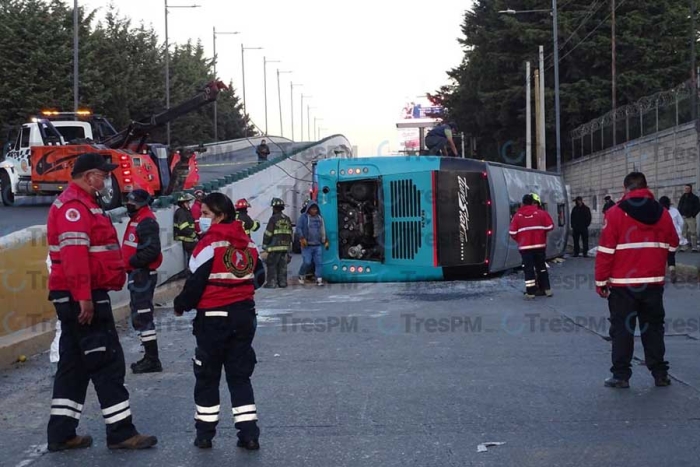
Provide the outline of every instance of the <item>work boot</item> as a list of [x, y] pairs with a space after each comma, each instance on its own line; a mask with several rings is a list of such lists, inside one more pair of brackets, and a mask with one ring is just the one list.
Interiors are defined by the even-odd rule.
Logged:
[[112, 450], [120, 449], [135, 450], [146, 449], [156, 445], [158, 441], [156, 437], [146, 435], [138, 434], [120, 443], [114, 444], [108, 444], [108, 448]]
[[160, 360], [156, 358], [145, 356], [143, 359], [131, 365], [132, 372], [135, 374], [151, 373], [158, 372], [162, 372], [162, 366]]
[[659, 387], [663, 387], [671, 385], [671, 381], [668, 375], [659, 375], [661, 376], [656, 376], [654, 377], [655, 381], [655, 386]]
[[553, 293], [551, 289], [547, 289], [546, 291], [545, 289], [545, 295], [548, 297], [552, 297], [553, 295]]
[[604, 383], [605, 387], [616, 388], [629, 388], [629, 381], [625, 379], [620, 379], [613, 377], [611, 377], [606, 379]]
[[260, 446], [258, 440], [252, 440], [244, 441], [240, 439], [239, 439], [237, 443], [237, 447], [245, 448], [247, 450], [259, 450]]
[[208, 439], [199, 438], [195, 438], [194, 442], [194, 446], [195, 446], [201, 449], [208, 449], [212, 448], [213, 444], [212, 445], [212, 440]]
[[528, 294], [527, 291], [524, 295], [525, 300], [532, 300], [536, 298], [536, 295], [532, 294]]
[[298, 280], [300, 285], [304, 285], [305, 283], [305, 277], [303, 276], [299, 276]]
[[268, 281], [265, 285], [264, 288], [270, 289], [274, 289], [278, 287], [277, 286], [276, 282], [272, 281]]
[[669, 266], [670, 274], [670, 279], [671, 283], [676, 283], [677, 279], [677, 275], [675, 266], [671, 266], [670, 268]]
[[53, 452], [57, 452], [67, 450], [89, 448], [92, 444], [92, 440], [91, 436], [76, 436], [69, 440], [62, 443], [48, 443], [48, 451]]
[[318, 277], [316, 281], [317, 282], [317, 286], [322, 286], [324, 285], [323, 280], [321, 277]]

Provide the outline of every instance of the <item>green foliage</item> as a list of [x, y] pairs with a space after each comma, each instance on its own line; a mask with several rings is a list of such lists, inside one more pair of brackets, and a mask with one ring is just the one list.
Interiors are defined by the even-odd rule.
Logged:
[[[516, 10], [551, 9], [550, 0], [475, 0], [472, 10], [466, 12], [459, 41], [464, 49], [464, 58], [460, 64], [448, 72], [452, 84], [443, 86], [435, 95], [466, 133], [476, 137], [479, 157], [489, 160], [501, 160], [500, 151], [510, 143], [511, 158], [525, 149], [525, 62], [530, 60], [532, 72], [538, 67], [538, 46], [543, 44], [545, 52], [545, 92], [548, 165], [555, 164], [555, 131], [552, 17], [548, 13], [498, 14], [498, 10]], [[635, 102], [642, 97], [676, 86], [690, 77], [690, 30], [689, 3], [685, 0], [616, 0], [617, 107]], [[581, 124], [603, 115], [612, 109], [611, 0], [560, 0], [559, 18], [561, 129], [561, 148], [565, 159], [570, 149], [569, 132]], [[534, 135], [534, 85], [533, 81], [532, 126]]]
[[[3, 65], [0, 70], [0, 141], [4, 141], [8, 129], [25, 122], [42, 109], [73, 110], [73, 16], [72, 3], [59, 0], [0, 0], [0, 55]], [[79, 52], [79, 105], [109, 118], [118, 130], [126, 127], [130, 121], [141, 119], [165, 110], [165, 48], [153, 29], [141, 24], [135, 27], [130, 19], [121, 15], [111, 6], [102, 22], [96, 22], [95, 13], [80, 8]], [[206, 83], [213, 79], [212, 60], [206, 56], [201, 45], [188, 43], [170, 48], [170, 63], [171, 107], [194, 96]], [[173, 145], [199, 144], [213, 141], [213, 103], [171, 122], [171, 138]], [[257, 134], [247, 116], [243, 114], [237, 95], [232, 88], [221, 93], [218, 99], [219, 140], [224, 140]], [[151, 141], [165, 142], [167, 133], [163, 127], [152, 134]]]

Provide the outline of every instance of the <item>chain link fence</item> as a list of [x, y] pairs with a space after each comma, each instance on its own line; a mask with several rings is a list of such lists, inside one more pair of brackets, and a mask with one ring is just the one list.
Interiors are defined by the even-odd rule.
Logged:
[[646, 136], [692, 121], [691, 91], [692, 87], [691, 82], [687, 81], [673, 89], [661, 92], [651, 96], [642, 98], [636, 103], [621, 107], [585, 124], [581, 125], [570, 133], [570, 139], [571, 159], [576, 159]]

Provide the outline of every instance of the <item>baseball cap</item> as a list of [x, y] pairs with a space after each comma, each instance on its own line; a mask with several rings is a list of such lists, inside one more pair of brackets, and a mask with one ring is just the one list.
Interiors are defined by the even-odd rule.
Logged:
[[127, 195], [127, 203], [135, 205], [139, 207], [142, 207], [150, 203], [151, 199], [149, 193], [142, 189], [136, 189]]
[[111, 172], [119, 166], [108, 162], [107, 161], [104, 156], [97, 153], [84, 153], [77, 158], [71, 174], [73, 176], [92, 170], [101, 170], [107, 172]]

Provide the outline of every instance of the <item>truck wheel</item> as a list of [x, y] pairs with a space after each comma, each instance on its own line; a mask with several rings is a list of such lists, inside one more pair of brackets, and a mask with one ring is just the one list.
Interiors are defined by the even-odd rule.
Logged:
[[0, 192], [2, 201], [5, 206], [12, 206], [15, 201], [15, 196], [12, 190], [10, 178], [6, 171], [2, 171], [0, 174]]
[[116, 179], [113, 173], [110, 177], [105, 180], [105, 185], [109, 187], [108, 194], [101, 197], [101, 201], [103, 206], [103, 209], [107, 211], [114, 209], [121, 206], [122, 202], [120, 189]]

